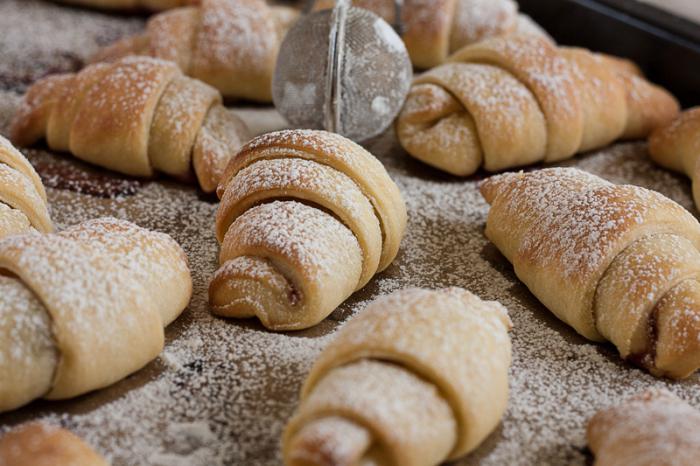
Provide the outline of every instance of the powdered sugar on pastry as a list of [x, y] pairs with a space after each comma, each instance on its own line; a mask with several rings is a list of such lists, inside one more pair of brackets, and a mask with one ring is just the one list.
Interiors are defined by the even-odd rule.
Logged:
[[[75, 71], [100, 47], [122, 36], [135, 32], [143, 27], [144, 19], [139, 17], [121, 17], [117, 18], [93, 11], [81, 11], [47, 2], [36, 0], [8, 0], [0, 2], [0, 28], [3, 32], [3, 46], [0, 50], [0, 88], [22, 90], [39, 78], [51, 73]], [[31, 28], [24, 22], [27, 18], [32, 18]]]
[[[510, 267], [482, 234], [488, 208], [477, 191], [476, 180], [460, 181], [424, 172], [407, 163], [391, 134], [373, 141], [368, 148], [381, 157], [404, 194], [410, 215], [407, 234], [397, 261], [317, 328], [297, 334], [273, 334], [252, 323], [239, 324], [212, 317], [207, 306], [207, 286], [217, 264], [218, 247], [212, 229], [216, 205], [199, 198], [195, 190], [160, 181], [144, 183], [135, 194], [108, 201], [67, 191], [48, 189], [59, 227], [107, 214], [135, 220], [139, 225], [171, 233], [187, 252], [195, 281], [195, 294], [188, 312], [168, 329], [166, 349], [158, 362], [113, 388], [59, 406], [74, 407], [80, 414], [64, 414], [65, 409], [38, 412], [30, 407], [1, 418], [6, 423], [39, 416], [69, 427], [118, 465], [147, 460], [154, 464], [179, 464], [212, 465], [246, 461], [256, 464], [279, 464], [279, 440], [283, 427], [298, 404], [298, 391], [309, 368], [338, 325], [379, 295], [410, 286], [438, 287], [465, 286], [487, 300], [499, 299], [511, 312], [514, 362], [510, 377], [511, 395], [503, 423], [479, 450], [456, 464], [473, 465], [586, 464], [585, 423], [597, 410], [651, 386], [668, 387], [698, 407], [700, 399], [694, 388], [696, 378], [673, 386], [620, 362], [613, 349], [590, 345], [542, 308], [513, 275]], [[643, 156], [643, 144], [626, 144], [570, 162], [616, 182], [638, 183], [658, 190], [692, 208], [687, 181], [657, 169]], [[205, 426], [217, 440], [181, 443], [180, 431], [193, 422]], [[35, 149], [28, 154], [31, 160], [51, 164], [55, 158]]]
[[[66, 190], [48, 189], [55, 222], [59, 229], [92, 218], [108, 215], [135, 221], [140, 226], [169, 233], [186, 249], [195, 282], [194, 298], [186, 313], [166, 330], [166, 349], [160, 358], [140, 372], [108, 389], [68, 402], [35, 405], [0, 416], [0, 431], [28, 419], [45, 419], [71, 429], [110, 459], [115, 466], [145, 463], [167, 465], [280, 464], [279, 440], [283, 427], [298, 404], [299, 389], [311, 365], [339, 325], [377, 296], [410, 286], [429, 287], [464, 286], [485, 300], [498, 300], [510, 310], [512, 320], [513, 364], [510, 374], [510, 403], [502, 423], [477, 451], [456, 464], [477, 465], [587, 464], [585, 424], [596, 411], [651, 387], [667, 388], [694, 406], [699, 408], [698, 377], [674, 384], [653, 377], [620, 361], [612, 347], [591, 345], [548, 313], [514, 276], [511, 267], [482, 234], [488, 208], [477, 191], [477, 179], [457, 180], [409, 161], [391, 133], [368, 143], [368, 149], [379, 156], [405, 196], [410, 222], [396, 262], [315, 329], [293, 334], [272, 334], [253, 322], [232, 322], [211, 316], [206, 300], [208, 283], [217, 266], [218, 245], [212, 228], [217, 205], [193, 189], [162, 180], [134, 184], [130, 194], [109, 200]], [[91, 54], [98, 36], [123, 35], [136, 29], [144, 20], [62, 7], [36, 0], [5, 0], [0, 3], [2, 31], [17, 30], [0, 53], [0, 81], [19, 91], [22, 86], [10, 73], [22, 69], [35, 76], [47, 73], [47, 65], [67, 65], [56, 51]], [[688, 180], [656, 167], [646, 158], [644, 144], [623, 144], [564, 163], [595, 173], [615, 183], [637, 184], [661, 192], [695, 213]], [[42, 168], [42, 176], [56, 179], [58, 168], [68, 165], [91, 176], [98, 172], [65, 157], [38, 149], [25, 151], [32, 162]], [[16, 93], [0, 93], [0, 132], [6, 134], [8, 122], [20, 100]], [[260, 128], [279, 123], [279, 115], [258, 108], [241, 111]]]

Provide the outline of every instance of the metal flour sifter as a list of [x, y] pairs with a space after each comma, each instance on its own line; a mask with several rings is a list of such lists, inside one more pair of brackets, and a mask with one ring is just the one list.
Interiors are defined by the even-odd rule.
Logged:
[[[412, 65], [403, 41], [388, 23], [372, 12], [352, 6], [350, 0], [337, 0], [334, 9], [312, 12], [304, 15], [290, 30], [282, 43], [273, 80], [273, 100], [279, 112], [292, 124], [299, 127], [328, 130], [357, 141], [362, 141], [377, 135], [389, 127], [402, 107], [412, 81]], [[401, 28], [400, 24], [402, 1], [396, 0], [397, 29]]]

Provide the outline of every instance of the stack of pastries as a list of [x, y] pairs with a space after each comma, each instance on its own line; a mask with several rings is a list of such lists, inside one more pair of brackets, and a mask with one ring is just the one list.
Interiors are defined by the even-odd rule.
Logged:
[[[293, 129], [252, 138], [244, 122], [224, 106], [224, 98], [270, 102], [271, 80], [280, 43], [299, 11], [258, 0], [63, 0], [71, 4], [110, 9], [166, 10], [149, 19], [145, 32], [121, 40], [97, 52], [91, 64], [78, 72], [46, 77], [29, 88], [10, 128], [12, 142], [26, 147], [44, 139], [49, 148], [130, 176], [151, 177], [160, 172], [219, 196], [214, 228], [220, 247], [219, 266], [208, 287], [211, 312], [223, 317], [256, 318], [270, 331], [294, 331], [316, 326], [395, 261], [408, 225], [408, 210], [400, 190], [378, 158], [350, 140], [324, 131]], [[403, 37], [416, 68], [433, 68], [417, 77], [396, 124], [396, 136], [409, 155], [451, 174], [465, 176], [480, 170], [498, 171], [541, 162], [556, 162], [621, 140], [649, 138], [650, 155], [658, 164], [693, 177], [695, 201], [700, 203], [700, 110], [681, 111], [671, 93], [649, 82], [632, 62], [578, 48], [559, 47], [509, 0], [407, 0], [402, 13]], [[31, 163], [7, 140], [0, 136], [0, 412], [17, 409], [37, 399], [67, 399], [109, 386], [146, 366], [164, 349], [164, 331], [189, 305], [193, 287], [186, 254], [171, 237], [115, 218], [94, 219], [54, 232], [46, 190]], [[512, 323], [504, 306], [460, 288], [434, 290], [409, 288], [377, 298], [339, 330], [315, 362], [302, 389], [299, 406], [284, 430], [281, 455], [288, 466], [433, 465], [458, 459], [475, 450], [495, 430], [508, 407]], [[691, 213], [661, 194], [636, 186], [618, 185], [574, 168], [550, 168], [491, 176], [479, 185], [490, 208], [484, 234], [513, 266], [516, 275], [549, 310], [589, 340], [614, 344], [622, 358], [660, 377], [683, 380], [700, 368], [700, 224]], [[651, 391], [594, 415], [586, 433], [597, 465], [653, 464], [663, 450], [678, 449], [677, 465], [694, 464], [700, 451], [698, 412], [668, 392]], [[104, 465], [108, 462], [68, 430], [31, 422], [0, 437], [0, 465]], [[392, 22], [395, 1], [358, 0], [356, 4]], [[321, 0], [314, 7], [327, 9], [333, 3]]]

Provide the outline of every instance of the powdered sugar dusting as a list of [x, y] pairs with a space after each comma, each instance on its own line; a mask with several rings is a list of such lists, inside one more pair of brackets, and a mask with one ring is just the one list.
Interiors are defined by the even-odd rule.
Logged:
[[[617, 187], [613, 185], [601, 185], [600, 181], [595, 180], [592, 186], [579, 190], [567, 188], [568, 178], [574, 179], [577, 174], [569, 169], [550, 169], [545, 177], [530, 184], [530, 180], [517, 189], [519, 194], [510, 198], [503, 206], [516, 215], [538, 213], [537, 221], [532, 224], [533, 228], [520, 247], [520, 251], [536, 263], [546, 266], [555, 260], [563, 266], [566, 275], [585, 274], [599, 268], [618, 239], [636, 225], [642, 224], [650, 212], [663, 207], [673, 209], [674, 205], [651, 191], [633, 186]], [[552, 236], [554, 241], [542, 239]], [[557, 232], [548, 235], [544, 232]], [[624, 201], [619, 199], [628, 196]]]
[[233, 183], [228, 184], [226, 197], [241, 199], [252, 193], [263, 191], [279, 189], [287, 189], [312, 190], [320, 198], [329, 200], [334, 205], [358, 218], [364, 212], [373, 212], [372, 206], [364, 196], [350, 195], [361, 191], [354, 181], [340, 172], [329, 167], [309, 160], [292, 158], [257, 162], [241, 170], [236, 176]]
[[[352, 232], [334, 217], [318, 209], [293, 201], [275, 201], [252, 208], [237, 219], [229, 229], [223, 244], [225, 254], [229, 242], [254, 245], [264, 248], [268, 248], [275, 253], [291, 259], [305, 275], [313, 276], [319, 283], [323, 283], [324, 279], [334, 273], [338, 264], [351, 264], [362, 256], [360, 247]], [[342, 244], [344, 249], [340, 251], [335, 249]], [[335, 254], [328, 253], [335, 250]]]
[[[305, 375], [338, 324], [382, 294], [411, 286], [431, 287], [462, 286], [489, 300], [497, 299], [509, 309], [513, 323], [513, 361], [510, 404], [501, 427], [476, 452], [457, 464], [586, 464], [584, 429], [587, 418], [600, 408], [650, 386], [668, 387], [700, 407], [700, 397], [693, 388], [698, 376], [673, 386], [621, 362], [614, 349], [588, 343], [550, 315], [513, 275], [511, 267], [482, 234], [488, 208], [478, 192], [475, 179], [455, 181], [408, 160], [391, 133], [369, 143], [368, 150], [380, 156], [405, 197], [409, 212], [409, 226], [396, 262], [348, 300], [331, 317], [314, 329], [294, 334], [271, 334], [252, 322], [233, 322], [212, 317], [207, 307], [207, 285], [217, 266], [218, 247], [213, 231], [216, 205], [199, 198], [196, 190], [165, 181], [145, 182], [134, 195], [108, 200], [61, 190], [48, 189], [58, 227], [109, 214], [133, 220], [145, 227], [170, 233], [185, 247], [195, 280], [194, 299], [183, 317], [168, 328], [166, 349], [157, 362], [111, 388], [72, 401], [55, 404], [37, 404], [0, 417], [5, 428], [24, 419], [41, 418], [71, 428], [118, 465], [146, 462], [153, 464], [228, 464], [232, 463], [279, 464], [279, 441], [283, 427], [297, 405], [299, 391]], [[637, 183], [654, 188], [692, 208], [688, 181], [654, 167], [644, 155], [644, 144], [627, 144], [567, 162], [619, 182]], [[174, 446], [180, 436], [165, 427], [187, 425], [193, 422], [205, 424], [218, 441], [194, 441], [186, 447]], [[51, 163], [53, 158], [41, 150], [29, 152], [31, 162]], [[19, 100], [9, 95], [0, 102], [17, 104]], [[0, 117], [15, 107], [0, 107]]]
[[[447, 65], [433, 70], [425, 76], [436, 75], [452, 85], [461, 93], [478, 104], [489, 115], [490, 119], [513, 120], [523, 111], [523, 100], [533, 100], [532, 94], [525, 86], [520, 84], [515, 78], [488, 65], [466, 64], [458, 64], [456, 65]], [[498, 80], [498, 86], [493, 85], [494, 80]]]
[[451, 51], [454, 51], [466, 45], [486, 38], [511, 32], [516, 27], [518, 6], [513, 0], [462, 0], [457, 2], [451, 40]]
[[[478, 450], [455, 465], [514, 465], [551, 464], [584, 465], [591, 459], [585, 448], [585, 422], [597, 411], [650, 387], [668, 388], [695, 407], [700, 407], [697, 375], [677, 384], [658, 379], [622, 362], [612, 346], [590, 344], [551, 315], [515, 277], [509, 264], [482, 234], [488, 209], [477, 190], [477, 177], [457, 181], [407, 158], [391, 132], [366, 144], [371, 152], [378, 155], [403, 193], [409, 212], [409, 226], [396, 261], [316, 328], [292, 334], [270, 334], [255, 322], [222, 320], [210, 315], [207, 303], [207, 285], [217, 266], [218, 247], [213, 230], [217, 206], [192, 188], [161, 180], [143, 182], [132, 195], [109, 200], [57, 189], [47, 190], [58, 228], [106, 215], [133, 220], [140, 226], [170, 233], [186, 250], [193, 271], [195, 290], [189, 309], [167, 329], [167, 346], [160, 358], [141, 371], [107, 389], [66, 402], [38, 403], [0, 416], [0, 431], [28, 419], [42, 419], [70, 428], [118, 466], [135, 464], [280, 465], [279, 444], [282, 430], [298, 403], [298, 393], [306, 373], [339, 324], [379, 295], [410, 286], [432, 287], [463, 286], [485, 299], [497, 299], [509, 309], [512, 320], [513, 363], [510, 375], [511, 397], [503, 422]], [[48, 59], [58, 49], [89, 54], [99, 31], [125, 32], [144, 20], [65, 9], [36, 0], [3, 0], [0, 4], [2, 30], [17, 30], [0, 55], [13, 58], [0, 61], [0, 82], [15, 90], [23, 87], [10, 73], [18, 68], [43, 75], [45, 63], [31, 58], [40, 54]], [[688, 180], [658, 168], [647, 159], [645, 144], [623, 144], [564, 163], [598, 174], [615, 183], [638, 184], [661, 192], [695, 213]], [[7, 134], [7, 125], [20, 100], [16, 94], [0, 92], [0, 133]], [[75, 160], [33, 149], [27, 153], [32, 162], [50, 165], [65, 162], [82, 169]], [[254, 108], [245, 115], [277, 124], [280, 115]], [[66, 31], [39, 39], [43, 31], [55, 31], [67, 22]]]
[[270, 72], [267, 66], [272, 66], [280, 41], [268, 6], [261, 0], [253, 0], [222, 2], [202, 0], [201, 22], [195, 42], [193, 70], [196, 76], [208, 69], [247, 69], [255, 69], [255, 76], [261, 77]]
[[94, 11], [75, 12], [76, 10], [40, 0], [3, 0], [0, 4], [0, 28], [3, 32], [0, 50], [0, 88], [22, 90], [39, 78], [51, 73], [73, 71], [79, 68], [99, 47], [107, 44], [118, 38], [135, 32], [143, 26], [144, 19], [137, 17], [115, 17]]
[[572, 68], [569, 62], [553, 50], [551, 44], [545, 40], [538, 38], [528, 38], [522, 36], [516, 40], [493, 40], [494, 50], [506, 57], [513, 57], [519, 75], [527, 79], [543, 105], [543, 110], [547, 113], [555, 111], [553, 106], [556, 102], [556, 108], [566, 116], [571, 117], [580, 111], [579, 103], [573, 90], [575, 84], [571, 73]]
[[148, 109], [148, 103], [153, 100], [155, 94], [161, 95], [169, 78], [174, 67], [171, 63], [157, 59], [142, 57], [128, 57], [123, 59], [106, 74], [98, 85], [93, 86], [86, 97], [87, 102], [97, 115], [114, 115], [119, 116], [108, 119], [117, 128], [130, 128], [134, 131], [145, 126], [144, 120], [148, 115], [152, 115], [152, 109]]
[[0, 276], [0, 289], [2, 296], [0, 303], [0, 337], [4, 342], [8, 342], [0, 352], [0, 375], [11, 378], [15, 382], [0, 388], [1, 400], [0, 409], [8, 409], [8, 403], [13, 404], [29, 400], [20, 400], [15, 396], [8, 396], [8, 394], [24, 397], [30, 390], [35, 395], [41, 395], [43, 390], [48, 390], [58, 361], [54, 340], [51, 330], [51, 320], [46, 310], [35, 296], [18, 279]]

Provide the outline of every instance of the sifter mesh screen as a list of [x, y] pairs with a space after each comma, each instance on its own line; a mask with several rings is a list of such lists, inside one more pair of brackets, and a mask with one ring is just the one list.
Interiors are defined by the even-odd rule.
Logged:
[[[353, 140], [361, 141], [381, 133], [390, 125], [400, 110], [411, 83], [412, 67], [408, 54], [401, 39], [385, 21], [369, 11], [358, 8], [350, 8], [346, 17], [344, 39], [340, 42], [339, 85], [335, 93], [338, 125], [337, 132]], [[323, 128], [329, 108], [326, 89], [328, 81], [329, 43], [332, 19], [331, 9], [307, 14], [290, 30], [281, 47], [273, 85], [273, 98], [278, 110], [294, 125], [311, 128]]]
[[278, 110], [293, 124], [301, 127], [317, 129], [323, 128], [324, 118], [325, 85], [331, 18], [331, 10], [324, 10], [304, 16], [290, 29], [280, 48], [273, 83], [273, 100]]

